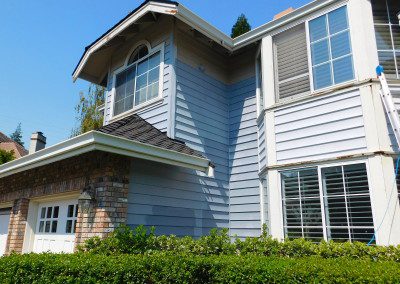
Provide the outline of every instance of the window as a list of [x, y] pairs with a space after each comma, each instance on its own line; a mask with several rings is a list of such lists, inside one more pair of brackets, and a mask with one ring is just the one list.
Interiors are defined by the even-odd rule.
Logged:
[[51, 206], [47, 207], [43, 207], [40, 209], [39, 224], [38, 232], [41, 233], [57, 233], [58, 222], [59, 214], [59, 206]]
[[276, 82], [278, 94], [278, 98], [280, 99], [307, 94], [310, 92], [310, 85], [309, 70], [307, 52], [307, 45], [305, 24], [301, 24], [297, 26], [281, 33], [274, 37], [275, 60], [275, 64], [277, 67], [277, 78]]
[[[301, 237], [316, 241], [323, 239], [341, 241], [357, 241], [368, 242], [374, 234], [374, 228], [366, 167], [364, 163], [351, 165], [303, 169], [281, 172], [283, 206], [284, 212], [284, 225], [285, 233], [288, 238], [297, 238]], [[320, 186], [321, 179], [322, 189]]]
[[262, 77], [262, 64], [261, 53], [259, 53], [258, 57], [257, 55], [256, 66], [256, 72], [257, 76], [256, 78], [257, 90], [258, 104], [258, 108], [259, 114], [264, 108], [264, 97]]
[[68, 233], [75, 233], [76, 227], [77, 218], [78, 214], [78, 205], [76, 204], [69, 204], [67, 208], [67, 218], [65, 232]]
[[309, 22], [309, 35], [314, 89], [317, 90], [354, 79], [354, 74], [352, 54], [350, 34], [346, 7], [342, 7], [327, 14], [317, 18]]
[[400, 79], [400, 30], [399, 21], [397, 14], [400, 10], [400, 1], [396, 0], [373, 0], [372, 4], [376, 39], [377, 43], [379, 61], [383, 66], [388, 77], [394, 79]]
[[114, 116], [115, 116], [130, 110], [142, 104], [159, 97], [159, 86], [161, 70], [161, 51], [160, 49], [150, 52], [146, 46], [142, 45], [135, 49], [128, 61], [128, 63], [124, 70], [117, 73], [115, 77], [114, 111]]

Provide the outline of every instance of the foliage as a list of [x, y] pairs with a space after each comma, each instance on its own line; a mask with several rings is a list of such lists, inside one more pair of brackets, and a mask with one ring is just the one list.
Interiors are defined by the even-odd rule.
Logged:
[[24, 145], [23, 141], [22, 140], [22, 132], [21, 123], [19, 123], [15, 131], [11, 134], [10, 133], [10, 138], [14, 141], [18, 143], [22, 146]]
[[9, 151], [8, 151], [1, 149], [0, 150], [0, 165], [8, 162], [13, 160], [14, 158], [14, 152], [13, 150]]
[[91, 84], [86, 95], [82, 91], [80, 94], [80, 98], [79, 102], [75, 108], [77, 116], [76, 118], [78, 125], [72, 132], [71, 137], [79, 135], [88, 132], [88, 131], [97, 129], [102, 126], [103, 122], [103, 116], [98, 107], [104, 104], [104, 100], [105, 88], [99, 85]]
[[354, 283], [391, 283], [398, 282], [400, 278], [400, 263], [392, 262], [376, 262], [369, 260], [356, 260], [347, 258], [329, 259], [324, 259], [320, 257], [290, 258], [276, 257], [268, 257], [252, 255], [245, 256], [227, 255], [197, 256], [197, 255], [157, 253], [145, 256], [141, 255], [109, 255], [77, 253], [68, 255], [62, 254], [32, 254], [16, 255], [0, 258], [0, 278], [2, 283], [124, 283]]
[[251, 30], [251, 27], [245, 15], [242, 13], [238, 18], [236, 22], [232, 28], [231, 33], [231, 37], [234, 38], [235, 38]]
[[81, 252], [88, 252], [98, 254], [142, 254], [149, 255], [161, 252], [168, 253], [201, 255], [205, 256], [216, 255], [252, 255], [276, 257], [307, 257], [312, 256], [324, 258], [332, 258], [345, 257], [355, 259], [366, 259], [376, 261], [391, 261], [400, 262], [400, 247], [393, 247], [367, 246], [366, 244], [357, 242], [351, 243], [347, 242], [343, 243], [328, 242], [314, 243], [302, 239], [288, 240], [281, 242], [269, 236], [265, 229], [261, 236], [257, 238], [247, 238], [243, 240], [237, 238], [232, 241], [228, 234], [228, 230], [212, 230], [208, 236], [203, 236], [198, 239], [187, 237], [180, 238], [173, 235], [169, 236], [156, 236], [152, 227], [149, 231], [145, 227], [140, 226], [133, 230], [126, 226], [122, 226], [113, 231], [108, 238], [101, 240], [98, 238], [89, 239], [80, 249]]

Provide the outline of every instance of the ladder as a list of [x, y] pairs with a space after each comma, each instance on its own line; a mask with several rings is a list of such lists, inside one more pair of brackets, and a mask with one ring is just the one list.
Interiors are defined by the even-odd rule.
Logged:
[[383, 103], [391, 125], [397, 142], [397, 146], [400, 148], [400, 120], [398, 112], [394, 103], [393, 98], [384, 73], [384, 69], [381, 65], [376, 68], [376, 72], [380, 81], [381, 85], [380, 95]]

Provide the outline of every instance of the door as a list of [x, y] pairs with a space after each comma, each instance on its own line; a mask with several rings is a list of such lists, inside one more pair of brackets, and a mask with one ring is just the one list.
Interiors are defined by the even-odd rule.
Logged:
[[78, 209], [77, 200], [71, 200], [65, 201], [43, 203], [39, 204], [37, 222], [34, 240], [33, 252], [39, 253], [44, 252], [48, 252], [59, 253], [63, 252], [68, 253], [72, 253], [74, 249], [76, 224]]
[[0, 210], [0, 256], [2, 256], [3, 255], [5, 251], [8, 234], [8, 230], [9, 222], [10, 218], [11, 208], [3, 208], [1, 209]]

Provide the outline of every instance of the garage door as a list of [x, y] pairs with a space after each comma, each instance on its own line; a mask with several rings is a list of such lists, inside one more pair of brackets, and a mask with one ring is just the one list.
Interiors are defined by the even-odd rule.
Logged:
[[64, 252], [69, 253], [74, 251], [75, 231], [78, 209], [77, 200], [71, 200], [69, 201], [64, 201], [39, 204], [38, 214], [33, 251], [37, 253], [46, 252], [50, 252], [59, 253]]
[[7, 208], [3, 209], [0, 209], [0, 256], [4, 255], [7, 240], [8, 232], [8, 228], [10, 216], [11, 208]]

